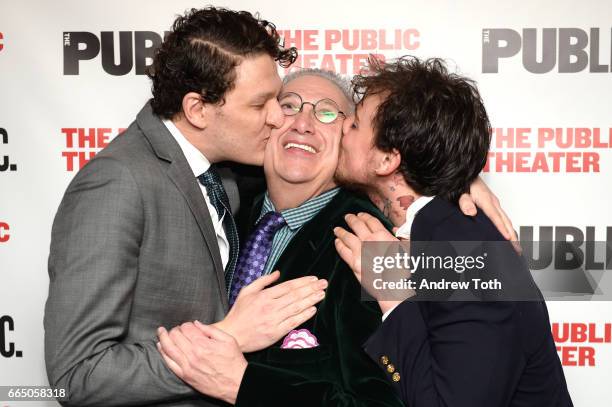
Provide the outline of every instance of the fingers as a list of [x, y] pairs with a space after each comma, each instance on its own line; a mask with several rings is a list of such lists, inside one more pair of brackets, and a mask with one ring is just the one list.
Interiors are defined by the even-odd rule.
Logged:
[[287, 281], [270, 288], [267, 288], [265, 291], [267, 295], [274, 299], [279, 298], [295, 290], [305, 286], [312, 285], [314, 290], [319, 283], [319, 279], [314, 276], [306, 276], [304, 277], [298, 278]]
[[[193, 360], [195, 356], [194, 352], [194, 346], [197, 338], [195, 337], [192, 338], [184, 334], [180, 329], [184, 326], [191, 325], [193, 329], [193, 324], [189, 323], [185, 323], [180, 326], [178, 326], [172, 329], [168, 333], [173, 342], [176, 346], [182, 353], [188, 361]], [[190, 332], [193, 333], [193, 331]]]
[[362, 241], [369, 241], [375, 235], [388, 235], [391, 237], [392, 235], [385, 227], [380, 220], [369, 214], [364, 212], [362, 212], [356, 215], [349, 214], [345, 216], [346, 223], [353, 232], [353, 234], [340, 227], [335, 228], [334, 231], [335, 235], [342, 240], [344, 244], [353, 250], [356, 248], [356, 244], [361, 244]]
[[217, 341], [226, 342], [232, 342], [236, 340], [233, 337], [227, 333], [211, 325], [205, 325], [198, 321], [195, 321], [195, 327], [207, 337]]
[[361, 273], [360, 262], [362, 242], [358, 237], [340, 227], [336, 227], [333, 231], [337, 237], [335, 244], [338, 253], [344, 262], [348, 264], [358, 281], [361, 281]]
[[494, 224], [499, 231], [504, 237], [507, 240], [513, 240], [513, 237], [516, 237], [511, 221], [501, 207], [499, 200], [496, 196], [491, 193], [490, 192], [490, 196], [486, 203], [487, 204], [483, 203], [482, 208], [484, 212]]
[[197, 328], [195, 324], [190, 322], [180, 324], [179, 328], [184, 337], [189, 340], [192, 344], [198, 340], [198, 339], [202, 338], [203, 334], [201, 330]]
[[478, 177], [470, 186], [471, 199], [479, 206], [496, 227], [506, 240], [510, 240], [516, 235], [512, 227], [509, 219], [502, 209], [497, 198], [480, 177]]
[[380, 222], [380, 220], [369, 214], [364, 212], [361, 212], [357, 215], [358, 219], [359, 219], [366, 223], [366, 224], [371, 232], [374, 233], [382, 231], [388, 232], [384, 225]]
[[157, 330], [159, 341], [160, 347], [168, 358], [175, 362], [182, 371], [182, 367], [187, 365], [188, 361], [187, 357], [183, 351], [176, 343], [174, 339], [175, 335], [172, 338], [166, 329], [162, 327]]
[[504, 236], [508, 239], [512, 241], [518, 241], [518, 236], [515, 231], [513, 227], [512, 223], [510, 219], [499, 203], [499, 200], [494, 200], [494, 204], [500, 213], [505, 229], [507, 233], [508, 237], [506, 237], [505, 233]]
[[[499, 200], [495, 200], [494, 203], [500, 212], [504, 225], [505, 229], [514, 248], [514, 249], [519, 255], [522, 254], [522, 248], [518, 240], [518, 236], [514, 228], [510, 219], [506, 213], [501, 207], [499, 203]], [[503, 234], [506, 239], [508, 239], [507, 234]]]
[[395, 236], [389, 231], [385, 229], [378, 231], [371, 236], [367, 241], [374, 242], [391, 242], [398, 241], [398, 238]]
[[361, 248], [362, 240], [354, 234], [349, 232], [343, 228], [339, 227], [335, 227], [333, 231], [336, 237], [349, 249], [354, 253], [359, 253]]
[[160, 342], [156, 342], [156, 346], [162, 357], [162, 358], [168, 367], [176, 376], [181, 377], [185, 374], [184, 373], [181, 367], [172, 359], [167, 355], [162, 346]]
[[263, 276], [257, 279], [250, 284], [245, 287], [240, 292], [246, 294], [251, 293], [263, 290], [266, 287], [271, 284], [275, 281], [280, 277], [280, 273], [278, 270], [271, 273]]
[[486, 204], [482, 203], [482, 210], [487, 216], [506, 240], [510, 240], [513, 232], [509, 232], [502, 218], [502, 212], [500, 212], [501, 208], [495, 207], [493, 199], [488, 200]]
[[289, 293], [281, 298], [277, 299], [277, 304], [274, 306], [279, 309], [279, 313], [282, 319], [288, 318], [289, 316], [298, 314], [311, 307], [323, 300], [325, 296], [325, 292], [322, 289], [327, 287], [327, 282], [324, 280], [319, 280], [326, 283], [320, 285], [321, 289], [314, 290], [309, 287], [305, 287], [296, 292]]
[[353, 264], [354, 258], [355, 256], [353, 252], [349, 247], [345, 245], [341, 239], [337, 238], [336, 240], [335, 238], [335, 244], [336, 250], [340, 256], [343, 261], [348, 264]]
[[472, 198], [469, 194], [463, 193], [465, 194], [462, 194], [459, 200], [459, 206], [462, 212], [466, 215], [471, 216], [475, 216], [477, 212], [475, 204]]
[[280, 331], [279, 336], [281, 337], [310, 319], [316, 314], [317, 309], [313, 306], [306, 309], [300, 313], [287, 318], [279, 324], [279, 328]]
[[368, 225], [364, 219], [352, 214], [348, 214], [344, 218], [352, 232], [361, 240], [363, 240], [372, 233]]

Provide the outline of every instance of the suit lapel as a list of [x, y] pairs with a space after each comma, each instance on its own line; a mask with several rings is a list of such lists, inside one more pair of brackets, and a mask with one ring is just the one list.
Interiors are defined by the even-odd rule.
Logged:
[[206, 203], [196, 179], [189, 165], [180, 148], [164, 124], [153, 113], [148, 102], [137, 116], [137, 122], [159, 159], [169, 162], [167, 175], [183, 196], [195, 218], [212, 258], [224, 307], [228, 309], [227, 296], [225, 290], [225, 281], [224, 272], [216, 235]]

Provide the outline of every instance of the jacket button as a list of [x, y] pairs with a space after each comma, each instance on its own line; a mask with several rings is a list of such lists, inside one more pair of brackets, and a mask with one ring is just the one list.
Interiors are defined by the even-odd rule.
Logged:
[[392, 376], [392, 380], [395, 382], [399, 382], [400, 380], [400, 374], [397, 372], [395, 372]]
[[395, 370], [395, 368], [393, 364], [388, 364], [387, 366], [387, 370], [389, 373], [393, 373]]
[[386, 356], [382, 356], [380, 359], [380, 360], [383, 365], [387, 365], [389, 362], [389, 358]]

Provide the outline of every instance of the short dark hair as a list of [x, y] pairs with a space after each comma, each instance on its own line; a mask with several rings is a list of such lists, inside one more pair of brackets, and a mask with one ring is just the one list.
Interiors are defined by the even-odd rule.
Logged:
[[423, 60], [410, 56], [404, 56], [394, 61], [384, 62], [371, 57], [365, 74], [356, 76], [353, 81], [354, 90], [363, 97], [375, 94], [381, 95], [383, 100], [378, 107], [373, 123], [375, 131], [374, 144], [380, 151], [390, 152], [395, 148], [401, 155], [400, 171], [409, 186], [422, 195], [435, 195], [456, 203], [461, 195], [467, 191], [486, 163], [491, 131], [489, 119], [479, 93], [473, 81], [454, 73], [449, 73], [443, 60], [436, 58]]
[[168, 119], [180, 112], [184, 95], [190, 92], [198, 92], [205, 103], [223, 103], [225, 94], [233, 88], [236, 77], [235, 68], [243, 58], [267, 54], [284, 67], [288, 67], [297, 57], [297, 50], [293, 47], [285, 50], [280, 43], [280, 38], [273, 24], [245, 11], [235, 11], [223, 8], [207, 7], [202, 9], [192, 9], [176, 19], [170, 32], [156, 51], [152, 64], [147, 73], [152, 82], [152, 107], [155, 114]]

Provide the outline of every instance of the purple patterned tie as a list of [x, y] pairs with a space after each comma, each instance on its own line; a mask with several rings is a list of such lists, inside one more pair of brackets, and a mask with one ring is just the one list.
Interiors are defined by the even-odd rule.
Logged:
[[260, 220], [255, 229], [248, 238], [240, 254], [234, 274], [229, 300], [230, 307], [232, 306], [242, 288], [262, 276], [266, 263], [271, 251], [274, 234], [287, 223], [282, 215], [276, 212], [267, 212]]

